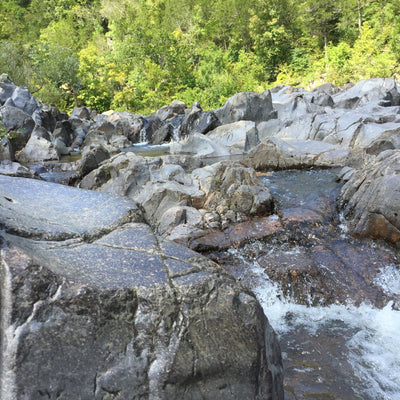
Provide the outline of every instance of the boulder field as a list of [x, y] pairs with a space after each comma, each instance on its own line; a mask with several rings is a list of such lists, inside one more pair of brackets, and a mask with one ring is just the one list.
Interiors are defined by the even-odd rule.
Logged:
[[[70, 116], [53, 106], [40, 105], [26, 89], [15, 86], [5, 74], [0, 77], [0, 232], [1, 254], [1, 397], [13, 399], [134, 399], [283, 399], [282, 359], [277, 339], [253, 293], [200, 252], [220, 251], [256, 239], [266, 239], [307, 222], [318, 224], [325, 218], [323, 211], [278, 213], [274, 196], [261, 176], [269, 171], [288, 169], [337, 168], [342, 186], [333, 206], [342, 211], [350, 233], [399, 244], [400, 238], [398, 179], [400, 148], [400, 90], [396, 79], [371, 79], [341, 88], [325, 85], [311, 91], [282, 85], [262, 93], [237, 93], [218, 110], [203, 111], [198, 102], [189, 107], [177, 100], [147, 116], [124, 112], [97, 113], [84, 107], [74, 109]], [[139, 143], [145, 142], [162, 148], [163, 154], [151, 157], [135, 154]], [[60, 173], [62, 185], [43, 180], [48, 172]]]

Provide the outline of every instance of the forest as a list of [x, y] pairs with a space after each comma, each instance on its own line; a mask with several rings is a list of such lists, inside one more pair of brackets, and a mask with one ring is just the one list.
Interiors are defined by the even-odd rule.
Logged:
[[311, 89], [328, 81], [338, 86], [366, 78], [398, 76], [400, 55], [400, 0], [390, 0], [163, 0], [0, 0], [0, 73], [7, 73], [17, 85], [25, 86], [42, 102], [55, 104], [60, 108], [67, 111], [78, 105], [84, 105], [101, 112], [109, 109], [147, 114], [177, 98], [188, 104], [199, 101], [203, 109], [218, 108], [232, 94], [243, 91], [259, 92], [280, 84], [287, 84]]

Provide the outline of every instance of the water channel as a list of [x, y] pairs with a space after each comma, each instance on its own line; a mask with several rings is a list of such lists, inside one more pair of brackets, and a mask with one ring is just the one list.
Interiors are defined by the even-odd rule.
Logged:
[[344, 222], [336, 209], [336, 199], [339, 189], [335, 171], [330, 170], [314, 171], [287, 171], [268, 173], [262, 178], [274, 195], [277, 213], [286, 227], [278, 236], [266, 242], [255, 241], [239, 249], [231, 248], [228, 253], [211, 255], [230, 272], [254, 290], [280, 340], [283, 356], [285, 375], [285, 400], [315, 399], [334, 400], [400, 400], [400, 268], [398, 251], [382, 243], [352, 238], [347, 234]]

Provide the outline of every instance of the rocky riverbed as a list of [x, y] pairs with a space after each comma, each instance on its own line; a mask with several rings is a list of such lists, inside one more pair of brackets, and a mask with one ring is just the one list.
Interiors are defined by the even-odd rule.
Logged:
[[[400, 88], [395, 79], [373, 79], [339, 88], [327, 84], [312, 91], [285, 86], [261, 93], [238, 93], [217, 110], [203, 111], [198, 102], [189, 107], [177, 100], [148, 116], [117, 112], [98, 114], [82, 106], [69, 115], [38, 103], [25, 89], [17, 87], [3, 74], [0, 85], [1, 149], [0, 223], [2, 242], [2, 393], [14, 393], [10, 399], [79, 396], [100, 399], [126, 399], [133, 393], [144, 398], [226, 398], [283, 399], [281, 352], [271, 325], [278, 333], [283, 350], [286, 398], [396, 399], [400, 390], [393, 376], [400, 371], [393, 328], [399, 325], [398, 246], [400, 240], [399, 177], [400, 137]], [[66, 368], [59, 345], [65, 345], [76, 368]], [[368, 314], [381, 323], [368, 325]], [[80, 375], [85, 376], [81, 387], [74, 384]], [[271, 324], [264, 317], [259, 301]]]

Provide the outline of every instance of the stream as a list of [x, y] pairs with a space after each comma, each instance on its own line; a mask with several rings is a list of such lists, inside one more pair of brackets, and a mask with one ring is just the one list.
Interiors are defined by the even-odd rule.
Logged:
[[328, 170], [310, 171], [283, 171], [264, 174], [262, 178], [273, 194], [276, 206], [276, 213], [284, 224], [285, 230], [267, 242], [256, 241], [239, 248], [230, 248], [228, 252], [210, 255], [229, 272], [242, 281], [255, 292], [280, 340], [283, 357], [285, 376], [285, 400], [313, 399], [336, 400], [400, 400], [400, 266], [398, 251], [383, 244], [368, 240], [354, 239], [347, 234], [343, 218], [337, 213], [335, 200], [340, 187], [336, 179], [336, 171]]

